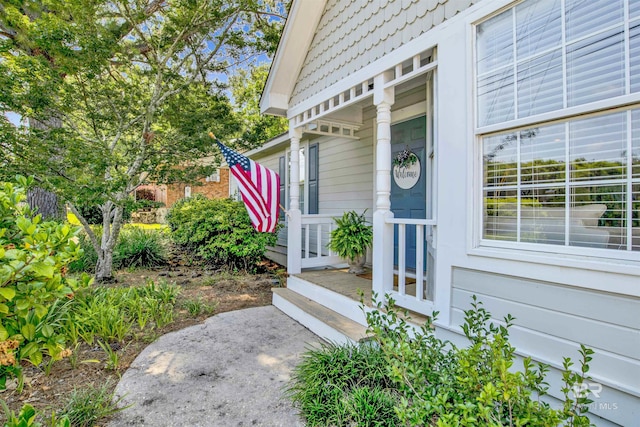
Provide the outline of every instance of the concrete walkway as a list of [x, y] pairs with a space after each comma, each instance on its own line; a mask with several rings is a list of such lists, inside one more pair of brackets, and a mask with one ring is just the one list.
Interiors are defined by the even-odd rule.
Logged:
[[117, 414], [107, 426], [182, 426], [197, 427], [220, 426], [281, 426], [292, 427], [305, 425], [283, 392], [293, 368], [306, 348], [317, 345], [321, 339], [271, 305], [224, 313], [209, 318], [204, 323], [165, 335], [147, 347], [137, 358], [123, 376], [116, 389], [116, 396], [124, 396], [121, 405], [134, 405]]

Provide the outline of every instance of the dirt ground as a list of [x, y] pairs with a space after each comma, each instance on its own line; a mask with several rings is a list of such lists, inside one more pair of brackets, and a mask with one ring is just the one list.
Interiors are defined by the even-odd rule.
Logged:
[[[142, 350], [156, 338], [169, 332], [201, 323], [208, 317], [224, 312], [252, 307], [270, 305], [272, 296], [271, 287], [280, 286], [283, 279], [281, 266], [266, 262], [262, 267], [264, 273], [254, 275], [215, 270], [200, 265], [176, 265], [151, 269], [140, 269], [120, 272], [116, 273], [117, 282], [108, 286], [132, 286], [143, 285], [149, 281], [174, 283], [181, 288], [175, 307], [174, 322], [157, 331], [153, 335], [138, 339], [132, 338], [121, 344], [111, 345], [112, 349], [116, 350], [119, 358], [118, 368], [114, 370], [106, 370], [106, 354], [98, 345], [91, 347], [83, 343], [79, 349], [77, 367], [73, 368], [67, 359], [55, 363], [48, 375], [41, 369], [35, 367], [26, 361], [23, 365], [25, 384], [22, 394], [16, 394], [15, 384], [8, 384], [7, 390], [0, 392], [0, 396], [16, 414], [24, 403], [28, 403], [49, 416], [54, 409], [58, 413], [64, 408], [72, 391], [91, 385], [98, 386], [109, 382], [114, 389], [119, 378]], [[200, 301], [203, 306], [215, 308], [195, 316], [190, 313], [186, 304], [190, 301]], [[4, 413], [0, 409], [0, 421], [4, 421]]]

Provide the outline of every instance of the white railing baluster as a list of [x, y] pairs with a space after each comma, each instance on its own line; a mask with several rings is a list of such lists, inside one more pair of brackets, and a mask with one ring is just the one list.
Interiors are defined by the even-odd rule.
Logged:
[[[344, 261], [334, 253], [330, 251], [325, 256], [322, 251], [327, 245], [327, 239], [334, 227], [334, 217], [342, 216], [339, 214], [323, 214], [321, 215], [302, 215], [301, 219], [303, 230], [303, 234], [305, 241], [303, 247], [304, 256], [301, 262], [302, 268], [320, 267], [343, 263]], [[317, 240], [315, 245], [311, 245], [311, 233]], [[318, 252], [312, 258], [310, 249], [312, 247]], [[329, 230], [328, 234], [323, 234], [323, 230]], [[311, 229], [315, 224], [313, 233]]]
[[422, 301], [424, 297], [423, 287], [424, 267], [424, 225], [416, 225], [416, 293], [416, 298], [418, 301]]
[[406, 224], [398, 224], [398, 292], [402, 295], [406, 294], [406, 229]]
[[[397, 305], [422, 314], [431, 315], [434, 305], [433, 301], [425, 299], [424, 281], [426, 276], [425, 271], [425, 235], [432, 233], [432, 226], [436, 225], [436, 220], [430, 219], [391, 218], [386, 220], [387, 223], [397, 225], [398, 257], [397, 267], [398, 281], [398, 286], [397, 291], [391, 291]], [[410, 277], [415, 277], [416, 281], [416, 292], [406, 293], [406, 279], [408, 275], [406, 268], [406, 256], [407, 226], [412, 227], [416, 227], [416, 240], [415, 247], [416, 265], [415, 275], [409, 274]]]

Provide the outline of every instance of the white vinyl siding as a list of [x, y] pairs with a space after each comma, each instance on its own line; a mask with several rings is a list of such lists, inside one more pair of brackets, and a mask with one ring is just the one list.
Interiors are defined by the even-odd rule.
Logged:
[[[483, 219], [482, 238], [489, 241], [541, 243], [559, 246], [578, 246], [629, 251], [640, 250], [640, 116], [638, 104], [623, 108], [633, 93], [640, 91], [640, 61], [634, 58], [634, 52], [640, 53], [640, 8], [634, 0], [527, 0], [477, 25], [476, 36], [477, 132], [482, 142], [483, 190]], [[513, 124], [535, 115], [543, 115], [544, 121], [514, 128]], [[599, 103], [606, 101], [615, 108], [615, 99], [620, 99], [620, 108], [604, 110]], [[589, 116], [565, 113], [581, 105], [580, 113], [595, 113]], [[491, 132], [483, 133], [482, 128], [491, 128]]]

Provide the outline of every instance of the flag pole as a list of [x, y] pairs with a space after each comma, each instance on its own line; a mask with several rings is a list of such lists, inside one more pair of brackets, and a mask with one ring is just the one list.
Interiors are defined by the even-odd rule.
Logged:
[[[285, 215], [289, 216], [289, 214], [288, 210], [285, 209], [283, 205], [279, 203], [279, 206], [285, 214]], [[209, 132], [208, 134], [215, 142], [217, 139], [213, 132]]]

